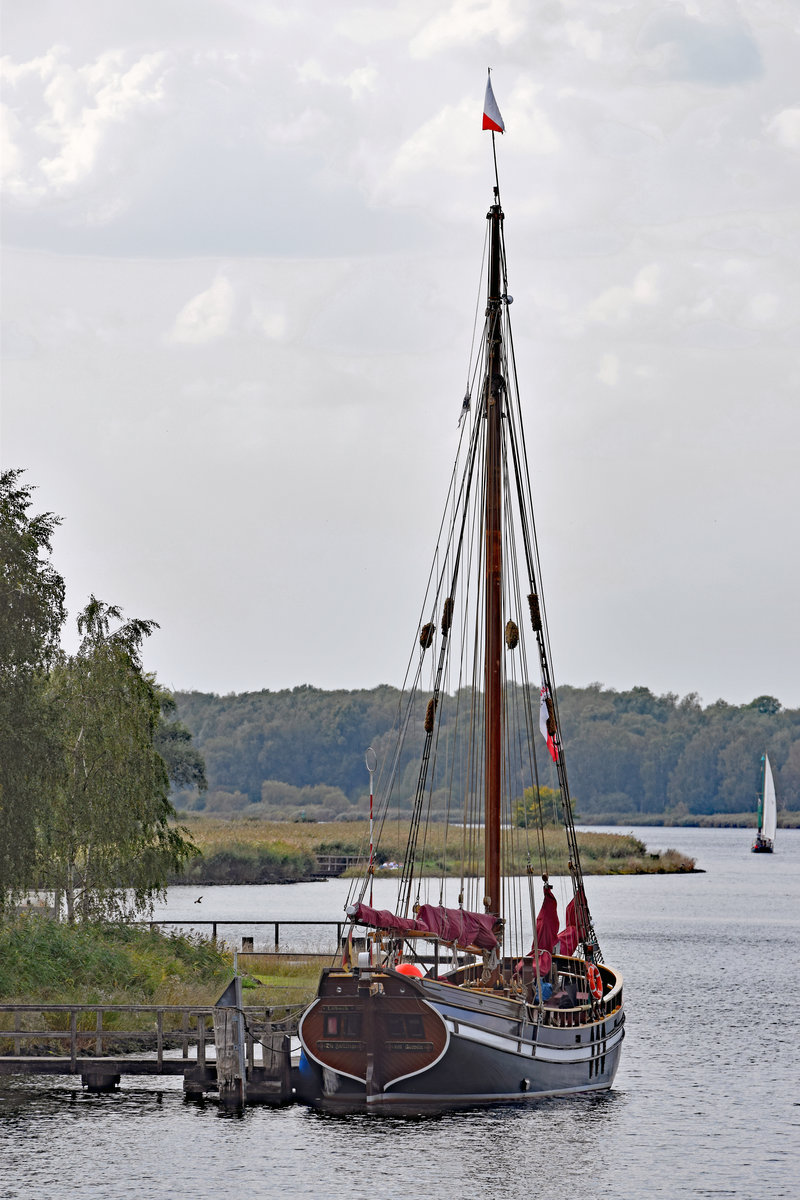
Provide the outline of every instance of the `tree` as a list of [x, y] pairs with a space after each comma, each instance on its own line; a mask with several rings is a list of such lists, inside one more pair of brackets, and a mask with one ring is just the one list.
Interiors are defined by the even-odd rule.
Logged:
[[747, 705], [748, 708], [757, 710], [760, 713], [766, 715], [776, 715], [781, 711], [782, 707], [781, 702], [776, 698], [769, 695], [763, 695], [756, 698]]
[[52, 536], [61, 520], [51, 513], [31, 515], [32, 487], [21, 482], [21, 469], [0, 473], [0, 906], [31, 883], [35, 865], [37, 825], [44, 799], [60, 766], [57, 737], [46, 695], [47, 670], [59, 656], [59, 634], [65, 618], [63, 579], [49, 563]]
[[[554, 789], [542, 784], [538, 789], [525, 787], [522, 798], [516, 801], [514, 807], [514, 819], [517, 827], [535, 827], [540, 824], [560, 824], [563, 820], [563, 812], [560, 789]], [[573, 815], [575, 816], [575, 798], [572, 797]]]
[[169, 799], [169, 772], [156, 744], [163, 694], [141, 665], [142, 642], [157, 626], [154, 621], [123, 620], [121, 609], [92, 598], [77, 620], [82, 640], [77, 654], [54, 667], [49, 693], [58, 713], [64, 757], [63, 777], [54, 795], [43, 836], [44, 880], [65, 903], [67, 919], [124, 916], [143, 911], [164, 888], [169, 871], [179, 871], [195, 849], [169, 821], [175, 814]]
[[171, 784], [178, 788], [197, 788], [201, 793], [207, 790], [207, 783], [204, 758], [194, 746], [192, 734], [176, 717], [177, 705], [174, 696], [166, 690], [159, 689], [160, 715], [154, 741], [155, 746], [165, 763]]

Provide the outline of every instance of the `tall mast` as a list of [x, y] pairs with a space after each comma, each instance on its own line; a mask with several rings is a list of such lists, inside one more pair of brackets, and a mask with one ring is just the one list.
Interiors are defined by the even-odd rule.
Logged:
[[500, 853], [502, 759], [502, 460], [501, 456], [504, 383], [502, 372], [501, 296], [501, 226], [503, 218], [498, 191], [495, 187], [495, 203], [486, 216], [490, 223], [490, 244], [487, 319], [487, 371], [484, 391], [486, 430], [485, 562], [486, 601], [485, 618], [485, 712], [486, 732], [485, 819], [485, 908], [497, 915], [501, 914]]

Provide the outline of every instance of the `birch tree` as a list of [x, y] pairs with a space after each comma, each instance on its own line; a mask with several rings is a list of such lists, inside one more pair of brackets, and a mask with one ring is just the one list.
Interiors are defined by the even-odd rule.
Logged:
[[141, 656], [143, 642], [157, 626], [152, 620], [124, 620], [121, 609], [92, 598], [78, 619], [80, 650], [51, 671], [50, 697], [58, 712], [65, 765], [43, 833], [44, 874], [68, 920], [125, 917], [144, 911], [164, 888], [168, 872], [180, 869], [194, 850], [181, 831], [169, 823], [175, 812], [169, 800], [169, 772], [156, 746], [162, 694], [153, 677], [143, 671]]

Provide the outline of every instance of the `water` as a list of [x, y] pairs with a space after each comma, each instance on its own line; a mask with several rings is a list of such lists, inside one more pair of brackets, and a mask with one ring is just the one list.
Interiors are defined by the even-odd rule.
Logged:
[[[620, 1070], [612, 1093], [597, 1097], [420, 1120], [322, 1116], [296, 1105], [277, 1110], [252, 1107], [239, 1117], [222, 1113], [214, 1101], [185, 1102], [179, 1080], [127, 1081], [116, 1095], [87, 1096], [73, 1079], [0, 1080], [0, 1193], [9, 1200], [49, 1200], [53, 1197], [217, 1200], [222, 1195], [363, 1200], [428, 1197], [613, 1196], [628, 1200], [655, 1197], [772, 1198], [797, 1196], [796, 1158], [800, 1145], [800, 1077], [797, 1042], [800, 947], [800, 831], [779, 831], [777, 853], [768, 857], [749, 854], [750, 832], [743, 830], [644, 829], [636, 831], [652, 850], [673, 847], [695, 857], [705, 873], [695, 875], [589, 878], [588, 893], [606, 959], [625, 973], [628, 1025]], [[206, 889], [201, 915], [234, 918], [337, 917], [346, 887], [342, 881], [306, 885]], [[174, 919], [198, 917], [197, 889], [176, 888], [166, 907]], [[375, 904], [389, 903], [392, 885], [380, 880]]]

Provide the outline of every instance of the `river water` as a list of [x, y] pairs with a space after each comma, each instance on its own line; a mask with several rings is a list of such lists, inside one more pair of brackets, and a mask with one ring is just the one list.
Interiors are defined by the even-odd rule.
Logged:
[[[9, 1200], [50, 1200], [54, 1197], [218, 1200], [222, 1196], [340, 1200], [539, 1197], [739, 1197], [749, 1200], [798, 1196], [797, 1159], [800, 1152], [800, 1076], [798, 1048], [800, 968], [800, 831], [780, 831], [775, 855], [751, 855], [749, 830], [635, 829], [651, 851], [673, 847], [696, 858], [703, 874], [589, 878], [586, 889], [606, 960], [623, 970], [626, 983], [627, 1036], [615, 1087], [603, 1096], [420, 1119], [321, 1116], [297, 1104], [277, 1110], [252, 1106], [239, 1116], [224, 1113], [213, 1100], [184, 1101], [180, 1080], [128, 1081], [113, 1095], [89, 1096], [70, 1078], [0, 1080], [0, 1193]], [[337, 919], [345, 889], [343, 880], [319, 884], [207, 889], [196, 907], [198, 889], [172, 888], [164, 911], [176, 920], [202, 916], [235, 919]], [[390, 881], [376, 885], [375, 904], [390, 903]]]

